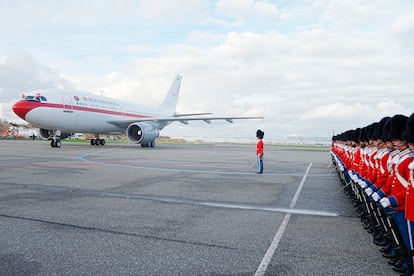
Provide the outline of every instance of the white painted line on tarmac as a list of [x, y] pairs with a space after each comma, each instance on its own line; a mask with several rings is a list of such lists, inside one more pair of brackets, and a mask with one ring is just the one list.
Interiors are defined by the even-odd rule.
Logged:
[[320, 216], [329, 217], [338, 217], [337, 213], [321, 211], [311, 210], [298, 209], [290, 208], [281, 208], [264, 206], [254, 205], [240, 204], [224, 203], [214, 202], [200, 201], [198, 202], [193, 202], [190, 204], [199, 205], [213, 207], [227, 208], [231, 209], [252, 210], [274, 212], [293, 214], [306, 215]]
[[[256, 176], [256, 172], [246, 171], [235, 171], [213, 170], [205, 170], [189, 169], [174, 167], [161, 167], [147, 166], [136, 164], [115, 163], [111, 162], [103, 161], [99, 161], [90, 159], [91, 156], [96, 156], [103, 152], [108, 150], [103, 150], [98, 152], [92, 152], [80, 155], [77, 156], [77, 160], [100, 165], [107, 166], [128, 168], [137, 169], [158, 171], [175, 172], [191, 173], [210, 174], [237, 175], [252, 175]], [[260, 176], [262, 177], [269, 176], [302, 176], [302, 173], [275, 173], [268, 172]]]
[[[266, 273], [267, 269], [268, 266], [273, 257], [274, 253], [277, 248], [290, 219], [291, 215], [291, 213], [287, 213], [284, 217], [282, 222], [278, 230], [275, 235], [273, 240], [270, 246], [266, 252], [263, 258], [254, 275], [257, 276], [262, 276]], [[312, 163], [310, 163], [294, 196], [290, 205], [290, 208], [293, 208], [295, 206], [298, 199], [300, 193], [303, 187], [304, 183], [312, 165]]]
[[157, 196], [134, 194], [114, 192], [83, 189], [61, 186], [56, 186], [36, 184], [18, 184], [21, 186], [32, 189], [55, 193], [69, 192], [73, 195], [74, 194], [85, 196], [116, 198], [143, 200], [147, 200], [159, 202], [170, 203], [194, 205], [221, 208], [234, 209], [252, 211], [260, 211], [284, 213], [315, 216], [332, 217], [338, 217], [338, 213], [322, 211], [288, 208], [281, 208], [270, 206], [251, 204], [246, 204], [226, 202], [206, 201], [189, 199], [189, 198], [162, 196]]

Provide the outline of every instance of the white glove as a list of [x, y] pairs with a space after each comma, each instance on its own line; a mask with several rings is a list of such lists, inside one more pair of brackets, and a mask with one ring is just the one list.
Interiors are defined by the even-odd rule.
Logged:
[[360, 179], [358, 181], [359, 186], [363, 189], [367, 187], [368, 186], [366, 182]]
[[355, 182], [355, 178], [356, 176], [352, 170], [348, 170], [348, 173], [351, 179]]
[[365, 192], [368, 196], [370, 196], [374, 193], [373, 192], [372, 188], [367, 188], [366, 187]]
[[356, 174], [353, 174], [351, 177], [351, 179], [355, 182], [359, 181], [358, 180], [358, 178]]
[[389, 199], [387, 198], [389, 197], [385, 197], [380, 200], [380, 204], [381, 204], [383, 208], [389, 207], [391, 204]]
[[374, 192], [372, 195], [373, 200], [377, 202], [382, 198], [377, 194], [379, 193], [375, 192]]

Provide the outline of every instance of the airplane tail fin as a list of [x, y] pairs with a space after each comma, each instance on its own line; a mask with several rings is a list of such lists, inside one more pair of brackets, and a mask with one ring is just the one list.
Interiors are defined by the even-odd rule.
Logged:
[[179, 91], [181, 83], [182, 77], [179, 75], [177, 75], [174, 80], [170, 87], [166, 96], [160, 106], [160, 107], [164, 112], [169, 114], [170, 115], [175, 113], [176, 106], [179, 94]]

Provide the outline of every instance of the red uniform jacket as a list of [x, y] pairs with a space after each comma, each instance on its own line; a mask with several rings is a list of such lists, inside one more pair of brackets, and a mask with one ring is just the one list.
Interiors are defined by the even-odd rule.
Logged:
[[405, 204], [409, 178], [409, 169], [408, 167], [412, 160], [412, 159], [409, 155], [410, 151], [408, 148], [400, 152], [399, 157], [398, 163], [396, 164], [395, 169], [394, 176], [391, 189], [391, 193], [389, 197], [390, 203], [391, 201], [391, 206], [397, 210], [404, 211], [405, 209]]
[[381, 188], [379, 192], [382, 192], [381, 196], [389, 196], [391, 192], [391, 187], [393, 182], [394, 176], [394, 171], [396, 163], [394, 162], [398, 157], [399, 151], [397, 150], [393, 150], [393, 151], [389, 153], [389, 157], [388, 158], [387, 163], [389, 174], [386, 180], [386, 182]]
[[376, 181], [378, 165], [378, 161], [377, 157], [378, 151], [377, 149], [373, 149], [369, 155], [369, 167], [368, 172], [366, 178], [371, 182], [369, 183], [373, 183]]
[[256, 155], [260, 155], [259, 154], [262, 156], [264, 155], [263, 146], [263, 141], [260, 139], [257, 144], [256, 153]]
[[412, 221], [414, 222], [414, 161], [412, 161], [409, 165], [409, 173], [410, 177], [409, 178], [409, 184], [407, 189], [405, 207], [406, 205], [405, 215], [407, 220]]
[[388, 160], [390, 153], [391, 152], [387, 149], [383, 149], [379, 154], [378, 165], [376, 181], [374, 183], [374, 187], [378, 190], [382, 188], [386, 183], [388, 176], [389, 178], [390, 173], [388, 167]]
[[353, 170], [358, 173], [360, 173], [361, 155], [361, 149], [359, 148], [358, 147], [354, 153], [354, 154], [352, 162], [352, 170]]

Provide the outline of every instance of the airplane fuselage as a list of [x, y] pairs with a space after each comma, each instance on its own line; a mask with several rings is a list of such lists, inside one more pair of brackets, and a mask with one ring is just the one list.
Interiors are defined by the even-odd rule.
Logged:
[[16, 113], [25, 120], [35, 126], [46, 129], [59, 129], [63, 132], [111, 133], [116, 134], [123, 133], [126, 129], [110, 123], [109, 122], [115, 121], [124, 121], [147, 119], [158, 115], [155, 110], [151, 110], [147, 107], [134, 105], [110, 98], [103, 97], [80, 91], [59, 89], [50, 89], [37, 92], [38, 97], [34, 96], [29, 96], [16, 103], [13, 108]]

